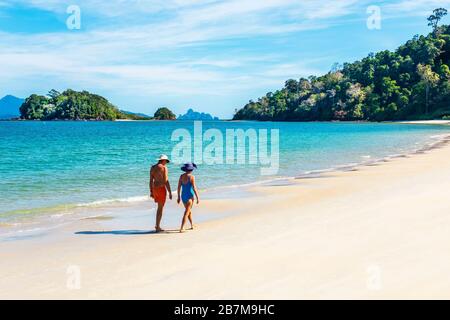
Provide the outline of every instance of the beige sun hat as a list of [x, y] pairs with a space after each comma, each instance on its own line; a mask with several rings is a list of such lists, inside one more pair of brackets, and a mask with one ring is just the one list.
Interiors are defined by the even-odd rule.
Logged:
[[163, 154], [161, 155], [160, 155], [158, 159], [155, 159], [159, 162], [160, 161], [166, 160], [164, 161], [170, 162], [170, 161], [167, 155]]

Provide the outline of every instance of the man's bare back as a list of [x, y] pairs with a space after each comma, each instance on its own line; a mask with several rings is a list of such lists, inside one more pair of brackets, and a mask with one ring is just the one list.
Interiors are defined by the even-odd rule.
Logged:
[[152, 179], [153, 177], [153, 186], [156, 187], [160, 187], [165, 186], [168, 180], [167, 168], [163, 165], [160, 163], [151, 167], [151, 171], [150, 174]]

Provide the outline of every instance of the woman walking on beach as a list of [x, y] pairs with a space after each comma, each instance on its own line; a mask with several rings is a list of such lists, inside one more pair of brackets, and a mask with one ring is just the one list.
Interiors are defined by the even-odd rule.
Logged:
[[188, 218], [191, 226], [191, 230], [193, 230], [194, 226], [192, 218], [192, 207], [194, 203], [194, 194], [198, 205], [199, 203], [199, 198], [194, 175], [191, 173], [198, 167], [193, 163], [187, 163], [180, 169], [186, 173], [181, 175], [179, 180], [178, 187], [178, 204], [182, 200], [185, 209], [180, 230], [181, 233], [184, 232], [184, 227]]

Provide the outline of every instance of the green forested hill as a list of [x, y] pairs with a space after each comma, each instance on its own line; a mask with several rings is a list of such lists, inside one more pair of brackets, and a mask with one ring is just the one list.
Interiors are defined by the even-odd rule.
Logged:
[[106, 98], [85, 91], [79, 92], [69, 89], [61, 93], [51, 90], [47, 96], [43, 96], [34, 94], [27, 98], [20, 108], [21, 118], [25, 120], [110, 120], [123, 119], [146, 120], [150, 118], [129, 113], [123, 112], [113, 105]]
[[394, 52], [384, 51], [369, 55], [360, 61], [335, 66], [332, 71], [322, 76], [287, 80], [283, 89], [269, 93], [256, 101], [251, 101], [235, 114], [234, 120], [315, 121], [344, 120], [358, 120], [381, 121], [394, 120], [444, 118], [450, 116], [450, 26], [446, 25], [438, 27], [435, 20], [433, 32], [426, 36], [416, 36], [401, 46]]

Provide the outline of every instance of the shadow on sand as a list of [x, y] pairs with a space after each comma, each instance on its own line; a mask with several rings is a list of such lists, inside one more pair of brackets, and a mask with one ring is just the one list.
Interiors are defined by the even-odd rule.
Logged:
[[177, 233], [180, 231], [178, 230], [166, 230], [162, 232], [157, 232], [153, 230], [149, 231], [141, 230], [113, 230], [111, 231], [85, 231], [75, 232], [76, 235], [145, 235], [160, 234]]

